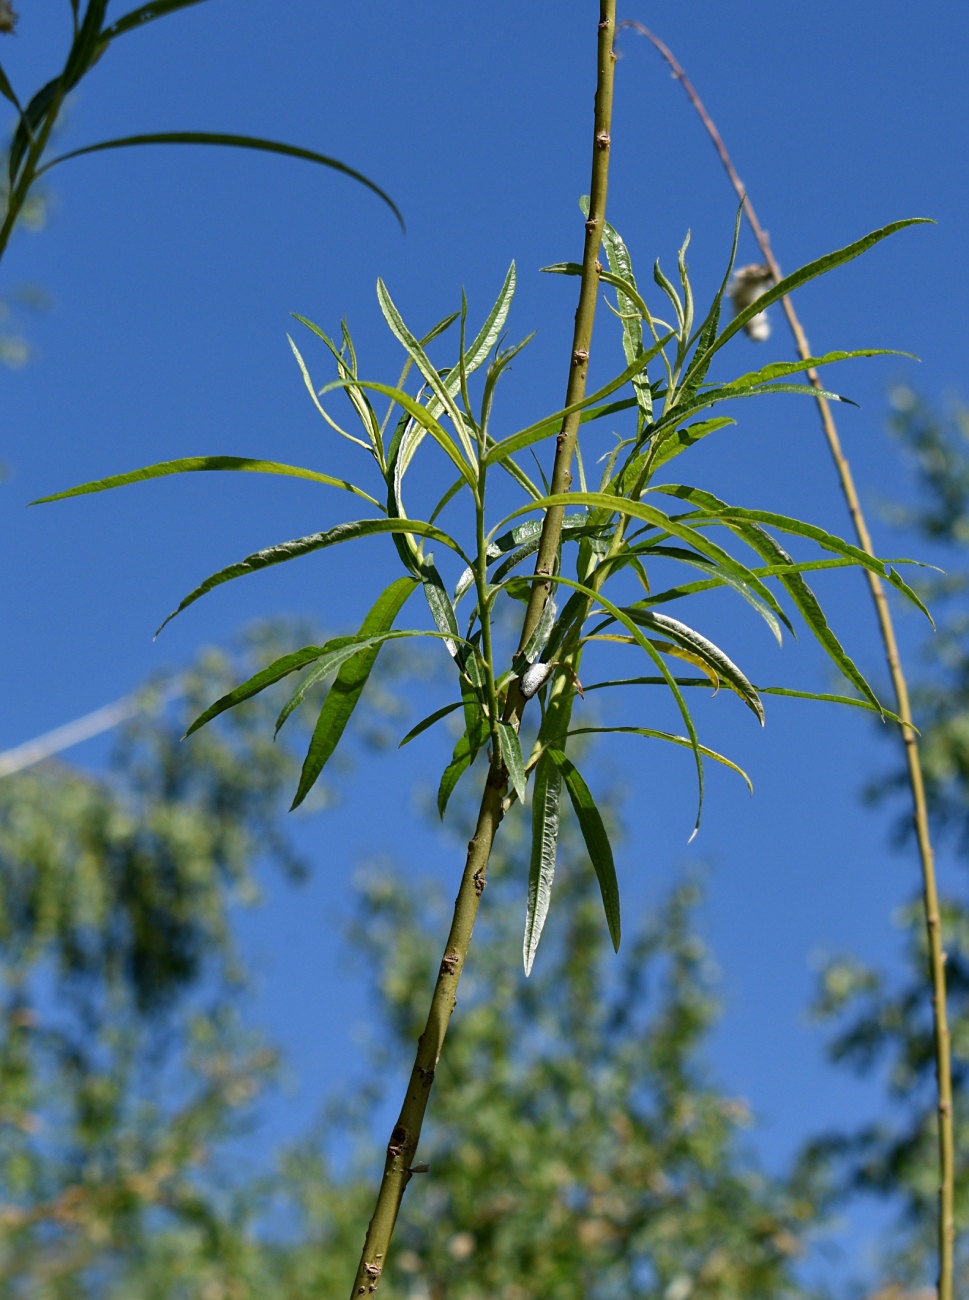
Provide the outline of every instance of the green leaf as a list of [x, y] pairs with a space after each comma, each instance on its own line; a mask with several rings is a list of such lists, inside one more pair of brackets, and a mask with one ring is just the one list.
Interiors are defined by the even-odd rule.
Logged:
[[460, 634], [454, 609], [439, 572], [433, 562], [433, 556], [428, 555], [424, 560], [421, 572], [424, 593], [427, 603], [438, 629], [449, 638], [445, 644], [452, 657], [457, 657]]
[[0, 66], [0, 93], [21, 112], [19, 101], [5, 72]]
[[[586, 727], [573, 729], [568, 732], [569, 736], [610, 733], [621, 734], [631, 734], [658, 739], [686, 748], [692, 748], [692, 743], [689, 738], [653, 729], [629, 726], [615, 726], [613, 727]], [[741, 776], [747, 785], [749, 792], [753, 795], [753, 785], [747, 773], [736, 764], [724, 756], [705, 746], [699, 745], [701, 752], [707, 757], [729, 768]], [[601, 685], [613, 685], [618, 683], [602, 683]]]
[[[841, 671], [871, 704], [881, 711], [881, 706], [873, 690], [845, 650], [828, 624], [821, 607], [810, 587], [797, 571], [792, 558], [768, 532], [757, 522], [734, 516], [729, 519], [725, 520], [741, 538], [769, 563], [786, 567], [777, 576], [790, 595], [812, 633]], [[692, 493], [691, 498], [707, 510], [712, 510], [718, 514], [729, 509], [709, 493], [699, 493], [693, 489], [682, 489], [675, 496], [685, 491]], [[879, 563], [863, 552], [858, 551], [866, 568]]]
[[475, 458], [474, 447], [464, 419], [447, 384], [443, 381], [417, 339], [406, 326], [382, 279], [377, 279], [377, 299], [383, 315], [391, 331], [405, 349], [420, 373], [451, 420], [468, 460], [473, 463]]
[[706, 362], [753, 318], [768, 307], [804, 284], [856, 258], [885, 238], [905, 228], [919, 224], [933, 224], [929, 219], [913, 218], [894, 222], [872, 232], [842, 249], [835, 251], [807, 264], [775, 284], [735, 317], [704, 352], [698, 348], [683, 382], [689, 380], [700, 365]]
[[[698, 789], [698, 813], [691, 839], [697, 834], [700, 823], [704, 794], [704, 776], [701, 750], [692, 716], [675, 679], [664, 662], [661, 654], [642, 633], [628, 614], [604, 597], [602, 593], [561, 575], [534, 576], [533, 580], [560, 584], [570, 587], [573, 591], [595, 601], [613, 618], [624, 625], [637, 643], [658, 667], [675, 700], [691, 740], [696, 765]], [[575, 609], [571, 599], [565, 607], [549, 643], [550, 647], [557, 646], [566, 620], [574, 620], [581, 612], [581, 602]]]
[[442, 775], [437, 798], [437, 805], [442, 822], [449, 800], [461, 776], [471, 765], [480, 749], [487, 741], [488, 731], [483, 712], [478, 708], [475, 715], [475, 723], [471, 737], [467, 728], [459, 739], [454, 749], [452, 759]]
[[[716, 576], [705, 581], [690, 584], [653, 594], [637, 604], [646, 607], [722, 585], [728, 586], [742, 596], [766, 621], [778, 643], [782, 645], [782, 636], [778, 618], [794, 635], [794, 629], [783, 610], [771, 595], [771, 602], [766, 602], [746, 583], [739, 580], [708, 558], [683, 548], [655, 545], [643, 548], [642, 553], [648, 556], [661, 556], [671, 558]], [[837, 561], [838, 565], [848, 565], [849, 561]], [[758, 572], [758, 577], [763, 577], [764, 573]]]
[[915, 360], [919, 359], [911, 353], [887, 349], [862, 349], [850, 351], [833, 351], [818, 357], [811, 357], [794, 362], [777, 362], [771, 363], [757, 371], [745, 374], [722, 386], [721, 391], [727, 391], [734, 388], [747, 388], [789, 375], [803, 372], [843, 360], [886, 355], [904, 356]]
[[[616, 285], [617, 291], [617, 304], [623, 316], [623, 346], [627, 364], [631, 364], [644, 353], [641, 315], [633, 313], [637, 303], [620, 287]], [[612, 274], [636, 290], [637, 286], [628, 249], [621, 237], [611, 224], [603, 222], [603, 244]], [[652, 420], [652, 395], [647, 377], [640, 374], [632, 382], [638, 405], [647, 423]]]
[[585, 782], [576, 768], [562, 751], [550, 747], [546, 752], [563, 777], [591, 860], [599, 883], [607, 923], [614, 948], [618, 952], [621, 936], [620, 901], [612, 851], [600, 813]]
[[97, 143], [60, 155], [38, 169], [37, 176], [62, 162], [84, 155], [103, 151], [136, 146], [176, 144], [232, 147], [283, 155], [316, 163], [340, 172], [357, 181], [373, 192], [388, 205], [404, 230], [404, 220], [394, 201], [378, 186], [361, 173], [334, 158], [303, 148], [261, 138], [234, 134], [188, 131], [134, 135]]
[[209, 706], [189, 727], [183, 739], [191, 735], [217, 716], [279, 681], [285, 676], [314, 662], [335, 645], [332, 641], [322, 647], [308, 646], [281, 657]]
[[528, 881], [528, 896], [523, 947], [523, 958], [526, 977], [530, 975], [538, 945], [548, 912], [555, 869], [560, 820], [561, 775], [558, 767], [547, 752], [543, 752], [536, 767], [532, 803], [531, 836], [531, 852]]
[[152, 0], [151, 3], [144, 4], [124, 16], [103, 32], [105, 42], [112, 40], [121, 35], [138, 28], [149, 22], [175, 11], [201, 2], [201, 0]]
[[397, 580], [382, 592], [361, 624], [358, 636], [373, 642], [344, 663], [329, 690], [318, 718], [303, 766], [297, 791], [292, 806], [293, 810], [303, 801], [338, 744], [363, 691], [381, 648], [381, 637], [386, 637], [397, 615], [418, 584], [414, 578], [406, 576]]
[[625, 369], [622, 373], [606, 385], [581, 401], [559, 411], [495, 444], [488, 452], [483, 461], [488, 465], [498, 462], [506, 455], [515, 452], [556, 432], [564, 418], [578, 411], [582, 411], [616, 391], [642, 371], [673, 335], [669, 334], [662, 339]]
[[457, 701], [440, 708], [421, 721], [405, 735], [399, 743], [398, 749], [404, 746], [448, 715], [462, 707], [462, 701]]
[[509, 722], [497, 721], [497, 731], [500, 753], [511, 784], [520, 802], [524, 803], [527, 781], [519, 737], [513, 726]]
[[[651, 462], [651, 470], [655, 471], [660, 466], [694, 445], [703, 438], [720, 429], [737, 423], [731, 417], [716, 417], [678, 429], [671, 435], [661, 439], [654, 452], [648, 451], [639, 459], [644, 462], [648, 457]], [[623, 479], [631, 484], [635, 482], [635, 461], [624, 474]]]
[[558, 611], [554, 600], [550, 595], [546, 601], [539, 619], [528, 640], [516, 660], [520, 659], [531, 665], [539, 658], [549, 639]]
[[[745, 509], [726, 505], [711, 494], [687, 486], [670, 484], [648, 489], [689, 501], [699, 507], [697, 514], [686, 518], [693, 520], [704, 518], [723, 521], [729, 525], [735, 523], [752, 523], [775, 527], [784, 532], [813, 540], [824, 549], [840, 554], [891, 583], [885, 562], [819, 527], [774, 512]], [[900, 588], [927, 615], [921, 602], [903, 582]], [[786, 562], [793, 563], [789, 556]]]
[[610, 514], [618, 512], [647, 523], [688, 543], [737, 579], [747, 584], [770, 603], [774, 598], [758, 577], [711, 540], [685, 522], [673, 518], [649, 504], [606, 493], [574, 492], [549, 496], [521, 507], [505, 518], [502, 523], [537, 509], [547, 509], [554, 506], [586, 505]]
[[837, 694], [807, 692], [787, 688], [758, 686], [756, 689], [761, 693], [845, 705], [876, 713], [901, 725], [910, 725], [913, 731], [919, 731], [911, 724], [906, 724], [895, 714], [880, 705], [876, 706], [866, 700]]
[[744, 701], [763, 727], [765, 720], [763, 707], [755, 689], [743, 673], [722, 650], [698, 632], [675, 619], [648, 609], [642, 610], [628, 606], [625, 611], [639, 624], [662, 633], [697, 656], [710, 666], [721, 679], [727, 682]]
[[439, 529], [422, 521], [394, 519], [367, 519], [338, 525], [328, 531], [314, 534], [275, 545], [254, 553], [244, 559], [213, 574], [184, 598], [180, 604], [161, 624], [156, 635], [175, 617], [201, 597], [223, 583], [340, 543], [382, 533], [400, 533], [424, 536], [440, 541], [454, 550], [469, 564], [468, 558], [453, 539]]
[[[446, 453], [472, 488], [473, 493], [477, 500], [477, 480], [471, 467], [463, 457], [453, 440], [428, 410], [403, 390], [377, 382], [354, 379], [334, 381], [323, 389], [324, 393], [338, 387], [354, 386], [378, 392], [391, 398], [434, 438]], [[398, 448], [398, 462], [401, 454]]]
[[198, 456], [162, 462], [129, 472], [86, 483], [55, 494], [37, 499], [28, 504], [33, 505], [61, 500], [85, 494], [99, 492], [134, 483], [181, 473], [212, 471], [239, 471], [263, 473], [295, 477], [323, 483], [352, 493], [383, 509], [378, 501], [351, 483], [313, 470], [265, 460], [228, 456]]
[[58, 77], [51, 80], [31, 98], [17, 126], [10, 146], [8, 160], [8, 177], [11, 190], [15, 183], [22, 163], [29, 149], [32, 135], [36, 136], [39, 126], [61, 92], [62, 78]]

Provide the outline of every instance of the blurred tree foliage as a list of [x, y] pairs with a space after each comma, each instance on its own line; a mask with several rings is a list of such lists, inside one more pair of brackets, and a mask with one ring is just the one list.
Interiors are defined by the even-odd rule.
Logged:
[[[927, 949], [923, 908], [916, 898], [897, 917], [905, 939], [903, 975], [893, 982], [849, 957], [832, 958], [823, 969], [816, 1009], [819, 1016], [837, 1026], [829, 1048], [832, 1060], [863, 1074], [883, 1071], [891, 1105], [889, 1117], [853, 1132], [830, 1134], [810, 1144], [804, 1162], [818, 1173], [824, 1167], [841, 1197], [864, 1191], [901, 1203], [900, 1222], [892, 1229], [884, 1262], [886, 1276], [913, 1286], [932, 1281], [937, 1209], [937, 1129], [935, 1112], [933, 1027], [926, 989]], [[914, 471], [919, 494], [915, 507], [893, 510], [893, 521], [940, 547], [946, 572], [923, 582], [922, 593], [933, 607], [940, 629], [925, 648], [925, 670], [914, 691], [915, 716], [921, 731], [921, 751], [936, 839], [969, 855], [969, 613], [965, 597], [969, 583], [964, 548], [969, 539], [969, 410], [957, 405], [945, 416], [906, 387], [893, 390], [891, 427]], [[943, 929], [947, 961], [957, 1151], [957, 1294], [969, 1294], [969, 905], [965, 891], [943, 903]], [[899, 771], [872, 785], [867, 793], [872, 800], [888, 799], [907, 784], [899, 763]], [[908, 820], [899, 822], [898, 837], [903, 844], [912, 834]]]
[[[267, 858], [295, 877], [303, 870], [284, 835], [281, 796], [293, 788], [291, 751], [267, 740], [265, 696], [180, 745], [184, 722], [238, 677], [295, 639], [291, 629], [263, 629], [247, 639], [243, 659], [207, 652], [181, 683], [187, 695], [175, 710], [160, 708], [166, 684], [152, 685], [157, 703], [124, 729], [111, 776], [100, 780], [56, 763], [0, 782], [0, 1296], [57, 1300], [96, 1296], [129, 1300], [291, 1300], [336, 1294], [349, 1284], [381, 1155], [369, 1144], [370, 1118], [411, 1050], [447, 915], [434, 891], [379, 872], [364, 877], [348, 945], [371, 977], [382, 1052], [371, 1054], [365, 1086], [327, 1111], [317, 1130], [257, 1178], [239, 1156], [256, 1097], [272, 1082], [275, 1056], [239, 1023], [244, 984], [232, 946], [229, 908], [257, 896], [257, 870]], [[815, 1186], [759, 1174], [744, 1141], [747, 1107], [717, 1090], [702, 1066], [702, 1046], [716, 1015], [711, 962], [691, 923], [700, 884], [689, 878], [611, 961], [591, 867], [571, 834], [563, 843], [557, 913], [531, 981], [522, 976], [520, 953], [525, 845], [513, 836], [489, 886], [482, 931], [469, 969], [423, 1154], [432, 1170], [418, 1175], [381, 1292], [392, 1298], [659, 1297], [734, 1300], [797, 1295], [793, 1265], [821, 1209]], [[360, 721], [363, 741], [383, 744], [402, 707], [397, 679], [416, 664], [404, 653], [388, 656]]]

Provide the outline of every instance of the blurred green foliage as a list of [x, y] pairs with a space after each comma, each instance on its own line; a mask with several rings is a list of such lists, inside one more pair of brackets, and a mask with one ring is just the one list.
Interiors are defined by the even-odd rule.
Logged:
[[[371, 1121], [412, 1050], [446, 921], [444, 902], [426, 883], [406, 888], [393, 872], [363, 876], [347, 947], [373, 981], [375, 1023], [367, 1078], [354, 1094], [329, 1105], [317, 1129], [257, 1177], [242, 1155], [256, 1100], [274, 1079], [275, 1054], [241, 1024], [244, 983], [232, 943], [229, 908], [257, 897], [259, 873], [270, 860], [296, 879], [303, 869], [285, 837], [281, 797], [291, 785], [296, 760], [265, 724], [279, 702], [262, 696], [181, 745], [183, 724], [230, 683], [298, 639], [295, 628], [259, 628], [238, 658], [208, 651], [185, 677], [178, 707], [161, 707], [167, 683], [150, 685], [145, 709], [121, 734], [111, 774], [100, 779], [55, 762], [0, 782], [0, 1296], [64, 1300], [330, 1296], [349, 1284], [382, 1155], [370, 1144]], [[381, 1292], [391, 1297], [662, 1297], [666, 1299], [794, 1296], [793, 1266], [821, 1210], [816, 1188], [759, 1174], [744, 1139], [746, 1105], [719, 1092], [702, 1065], [702, 1046], [716, 1016], [712, 963], [692, 924], [701, 885], [689, 877], [613, 960], [590, 865], [571, 827], [563, 838], [558, 910], [531, 981], [522, 976], [520, 953], [527, 845], [513, 826], [496, 864], [422, 1151], [431, 1173], [416, 1175]], [[403, 652], [388, 656], [360, 714], [358, 738], [380, 745], [402, 711], [400, 677], [427, 665]]]

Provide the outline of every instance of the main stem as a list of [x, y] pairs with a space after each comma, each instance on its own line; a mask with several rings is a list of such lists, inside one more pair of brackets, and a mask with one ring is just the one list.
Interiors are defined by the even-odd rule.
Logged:
[[[913, 807], [913, 819], [921, 863], [935, 1027], [940, 1178], [938, 1239], [939, 1259], [938, 1300], [953, 1300], [954, 1268], [954, 1185], [955, 1169], [950, 1040], [947, 1016], [946, 977], [939, 902], [924, 783], [907, 682], [901, 662], [893, 622], [884, 586], [878, 575], [866, 570], [894, 693], [904, 747]], [[718, 130], [675, 56], [658, 37], [633, 19], [621, 23], [647, 37], [666, 60], [702, 120], [740, 200], [763, 257], [776, 281], [783, 278], [766, 232], [762, 228]], [[818, 394], [816, 400], [822, 425], [860, 548], [873, 555], [872, 542], [848, 460], [843, 451], [829, 402]], [[800, 357], [805, 360], [812, 356], [808, 339], [789, 297], [780, 300]], [[815, 369], [806, 370], [811, 384], [819, 390], [823, 387]]]
[[[507, 776], [494, 746], [473, 837], [469, 843], [466, 862], [425, 1028], [421, 1035], [404, 1102], [389, 1141], [383, 1177], [351, 1293], [353, 1298], [375, 1292], [386, 1260], [401, 1201], [410, 1178], [434, 1076], [456, 1000], [456, 992], [467, 955], [493, 843], [503, 816]], [[586, 228], [579, 301], [576, 313], [565, 406], [573, 405], [584, 397], [599, 281], [598, 253], [605, 219], [615, 61], [613, 50], [616, 0], [600, 0], [597, 48], [597, 70], [589, 215]], [[552, 493], [567, 492], [571, 481], [571, 467], [579, 426], [579, 414], [567, 418], [558, 437], [551, 484]], [[535, 572], [546, 577], [552, 574], [560, 540], [564, 510], [559, 507], [546, 511]], [[532, 633], [547, 600], [551, 583], [534, 582], [522, 629], [522, 646]], [[520, 695], [511, 702], [510, 716], [519, 723], [524, 702]]]

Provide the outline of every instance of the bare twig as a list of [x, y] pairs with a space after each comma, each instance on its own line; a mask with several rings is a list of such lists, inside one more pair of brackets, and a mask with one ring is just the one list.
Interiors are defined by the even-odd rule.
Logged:
[[[876, 574], [866, 571], [895, 696], [912, 797], [914, 823], [921, 862], [924, 904], [928, 934], [935, 1028], [938, 1099], [940, 1183], [939, 1200], [939, 1300], [953, 1300], [954, 1215], [954, 1142], [949, 1028], [947, 1021], [945, 965], [935, 868], [922, 769], [912, 716], [907, 682], [900, 659], [894, 626], [883, 583]], [[720, 133], [677, 59], [661, 39], [636, 20], [623, 20], [618, 26], [629, 28], [646, 37], [662, 55], [686, 93], [706, 129], [741, 202], [756, 242], [776, 281], [783, 278], [767, 233], [760, 224], [745, 188], [733, 164]], [[848, 460], [843, 451], [829, 403], [818, 394], [816, 401], [824, 433], [860, 547], [870, 554], [875, 554]], [[801, 360], [812, 356], [807, 337], [788, 295], [780, 299]], [[817, 390], [822, 387], [816, 369], [807, 368], [808, 379]]]

